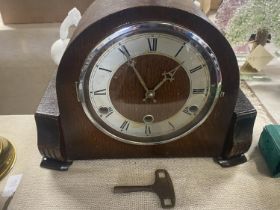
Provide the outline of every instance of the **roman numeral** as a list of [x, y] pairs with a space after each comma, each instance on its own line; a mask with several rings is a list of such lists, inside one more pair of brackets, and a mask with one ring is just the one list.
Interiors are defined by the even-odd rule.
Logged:
[[[106, 89], [104, 89], [100, 90], [94, 91], [94, 95], [106, 95]], [[92, 93], [92, 92], [91, 91], [91, 93]]]
[[193, 73], [197, 71], [202, 69], [205, 65], [200, 65], [190, 70], [190, 73]]
[[123, 131], [126, 130], [127, 131], [129, 127], [130, 123], [128, 121], [124, 121], [120, 127], [122, 132]]
[[145, 128], [145, 134], [148, 136], [152, 135], [151, 134], [151, 129], [149, 125], [146, 125]]
[[107, 118], [112, 114], [115, 112], [113, 110], [110, 106], [108, 109], [108, 113], [105, 117]]
[[177, 57], [183, 49], [186, 43], [184, 43], [175, 55], [175, 57]]
[[149, 50], [152, 51], [157, 51], [157, 38], [148, 38]]
[[188, 115], [192, 115], [193, 114], [189, 111], [189, 107], [186, 107], [183, 111], [184, 113]]
[[123, 45], [121, 45], [119, 49], [119, 51], [128, 59], [126, 60], [130, 60], [130, 54], [126, 47]]
[[98, 69], [104, 71], [111, 72], [109, 73], [113, 72], [111, 70], [99, 67]]
[[193, 89], [193, 94], [204, 94], [205, 93], [205, 89]]

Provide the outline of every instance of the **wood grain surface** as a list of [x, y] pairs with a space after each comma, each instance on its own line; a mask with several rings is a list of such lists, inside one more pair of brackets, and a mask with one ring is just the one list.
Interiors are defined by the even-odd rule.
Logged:
[[[233, 112], [237, 98], [239, 86], [239, 72], [235, 56], [229, 44], [220, 32], [210, 23], [206, 19], [190, 1], [186, 1], [172, 0], [168, 1], [162, 0], [122, 0], [117, 2], [110, 0], [96, 0], [93, 4], [87, 11], [82, 20], [62, 59], [57, 76], [57, 87], [58, 103], [61, 116], [61, 123], [65, 141], [65, 147], [68, 159], [114, 158], [164, 157], [216, 156], [218, 156], [222, 153]], [[86, 58], [90, 51], [103, 39], [115, 31], [121, 26], [131, 23], [156, 20], [165, 21], [186, 27], [201, 37], [211, 48], [217, 57], [221, 69], [223, 81], [222, 84], [222, 91], [226, 93], [223, 98], [220, 98], [212, 113], [204, 123], [192, 133], [177, 141], [161, 145], [147, 146], [137, 146], [123, 143], [112, 139], [98, 130], [89, 120], [86, 116], [79, 101], [78, 103], [75, 87], [75, 82], [79, 80], [81, 69]]]

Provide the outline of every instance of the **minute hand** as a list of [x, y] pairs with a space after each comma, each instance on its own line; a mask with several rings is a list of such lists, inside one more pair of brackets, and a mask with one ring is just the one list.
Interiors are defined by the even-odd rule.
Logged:
[[182, 62], [182, 63], [173, 69], [168, 72], [164, 72], [163, 74], [164, 78], [157, 84], [153, 90], [154, 92], [160, 88], [165, 82], [169, 80], [169, 81], [173, 81], [174, 80], [174, 76], [178, 69], [182, 66], [184, 62]]
[[129, 66], [131, 66], [139, 81], [145, 90], [146, 91], [148, 92], [149, 91], [143, 79], [138, 71], [135, 66], [133, 61], [131, 62], [129, 62]]

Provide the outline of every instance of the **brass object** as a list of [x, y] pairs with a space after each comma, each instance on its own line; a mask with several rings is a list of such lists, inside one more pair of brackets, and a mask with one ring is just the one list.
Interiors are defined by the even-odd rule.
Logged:
[[175, 205], [175, 194], [173, 184], [168, 172], [164, 169], [157, 169], [155, 173], [155, 181], [152, 185], [138, 186], [115, 186], [114, 189], [114, 193], [121, 193], [142, 192], [142, 191], [149, 192], [153, 192], [157, 194], [160, 199], [162, 208], [164, 209], [169, 208], [173, 208]]
[[0, 137], [0, 180], [5, 177], [5, 176], [11, 170], [14, 165], [16, 158], [16, 154], [14, 146], [6, 139], [2, 137]]

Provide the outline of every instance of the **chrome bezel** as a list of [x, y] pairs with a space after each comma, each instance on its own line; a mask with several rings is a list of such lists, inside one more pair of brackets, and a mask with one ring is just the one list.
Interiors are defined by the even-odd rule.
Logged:
[[[149, 21], [143, 22], [120, 27], [117, 31], [107, 37], [102, 41], [90, 52], [85, 61], [80, 74], [78, 89], [79, 98], [85, 113], [89, 120], [101, 131], [107, 135], [119, 141], [131, 144], [144, 145], [152, 145], [168, 143], [181, 138], [192, 132], [204, 123], [213, 110], [218, 99], [221, 91], [222, 77], [217, 58], [212, 50], [205, 41], [193, 32], [181, 26], [170, 23], [155, 21]], [[211, 85], [210, 84], [209, 96], [203, 110], [205, 109], [206, 104], [210, 101], [209, 107], [206, 113], [199, 117], [194, 118], [193, 122], [199, 118], [199, 121], [189, 128], [189, 129], [185, 126], [176, 131], [177, 136], [169, 137], [172, 135], [167, 135], [156, 137], [141, 137], [137, 138], [132, 136], [126, 135], [130, 138], [123, 138], [124, 135], [120, 132], [114, 130], [114, 133], [111, 132], [104, 128], [94, 117], [95, 111], [92, 111], [91, 102], [87, 99], [85, 89], [86, 81], [88, 76], [92, 70], [93, 60], [101, 52], [104, 47], [109, 46], [121, 38], [139, 33], [143, 33], [147, 32], [158, 32], [167, 33], [181, 38], [186, 40], [190, 40], [204, 50], [203, 52], [207, 58], [212, 59], [208, 63], [212, 64], [208, 68], [215, 81], [210, 81]], [[137, 141], [133, 139], [145, 139], [145, 141]], [[147, 139], [153, 139], [153, 138], [158, 140], [147, 141]], [[191, 122], [187, 125], [193, 124]]]

